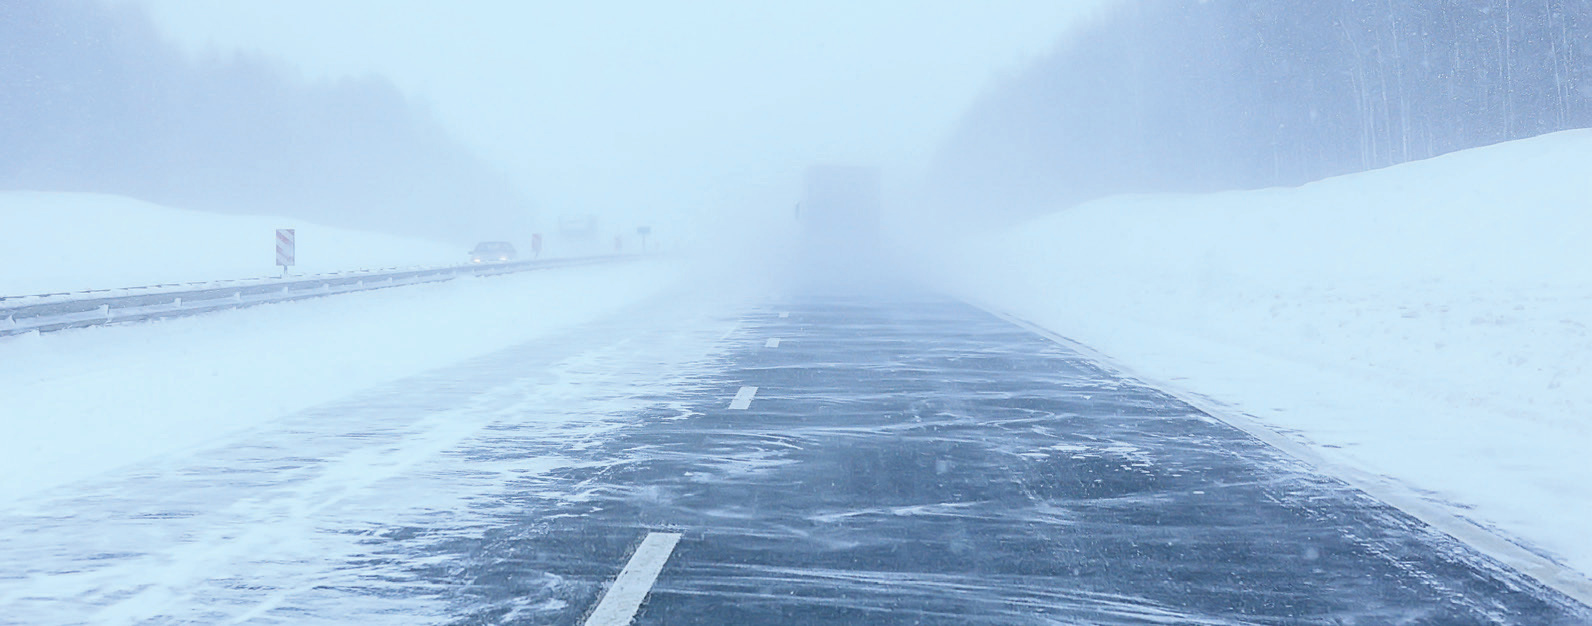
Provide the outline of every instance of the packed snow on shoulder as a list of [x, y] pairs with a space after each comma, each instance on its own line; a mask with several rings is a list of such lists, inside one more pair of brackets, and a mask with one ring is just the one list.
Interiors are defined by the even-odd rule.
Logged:
[[1013, 313], [1109, 354], [1146, 377], [1212, 398], [1310, 444], [1332, 462], [1395, 479], [1477, 522], [1502, 531], [1583, 572], [1592, 572], [1592, 545], [1585, 532], [1592, 508], [1592, 244], [1592, 132], [1583, 129], [1506, 143], [1291, 188], [1209, 194], [1112, 197], [1061, 211], [926, 262], [934, 278], [967, 297]]
[[286, 217], [226, 215], [170, 208], [119, 196], [97, 194], [0, 191], [0, 268], [0, 296], [139, 286], [166, 283], [266, 277], [281, 274], [275, 263], [275, 230], [282, 228], [296, 229], [297, 261], [293, 273], [313, 273], [360, 269], [463, 263], [465, 248], [398, 236], [334, 228]]
[[668, 261], [643, 261], [537, 271], [370, 291], [148, 323], [75, 329], [40, 335], [0, 336], [0, 484], [0, 499], [12, 502], [153, 457], [211, 446], [231, 435], [355, 393], [569, 329], [622, 311], [678, 283], [679, 269]]

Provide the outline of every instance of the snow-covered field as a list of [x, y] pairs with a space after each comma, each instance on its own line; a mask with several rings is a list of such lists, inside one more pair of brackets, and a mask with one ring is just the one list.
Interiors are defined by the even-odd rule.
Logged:
[[630, 306], [673, 285], [680, 272], [676, 265], [654, 260], [611, 265], [561, 269], [366, 292], [151, 323], [80, 329], [42, 335], [0, 338], [0, 499], [8, 501], [148, 458], [204, 445], [222, 437], [362, 390], [566, 329]]
[[[559, 482], [558, 470], [635, 462], [629, 458], [593, 459], [580, 453], [640, 419], [683, 419], [691, 411], [674, 393], [698, 380], [739, 320], [737, 302], [711, 289], [675, 289], [654, 298], [677, 270], [636, 263], [388, 290], [153, 324], [44, 335], [72, 356], [110, 359], [105, 367], [79, 373], [89, 389], [105, 388], [105, 399], [81, 399], [67, 393], [69, 368], [34, 379], [63, 420], [51, 424], [48, 411], [34, 411], [22, 434], [47, 445], [32, 457], [44, 466], [29, 479], [47, 485], [127, 460], [127, 465], [27, 497], [8, 497], [42, 485], [6, 483], [0, 518], [0, 624], [284, 623], [301, 624], [408, 624], [449, 622], [449, 612], [482, 600], [458, 591], [457, 546], [479, 544], [506, 527], [522, 532], [527, 500], [565, 506], [588, 496]], [[560, 600], [536, 593], [539, 599], [491, 598], [492, 606], [512, 609], [506, 619], [533, 620], [564, 608]], [[130, 392], [133, 375], [114, 371], [137, 361], [149, 370], [136, 378], [157, 383], [148, 395]], [[527, 588], [560, 588], [569, 581], [546, 572], [526, 573]], [[7, 449], [0, 472], [30, 470]], [[161, 339], [182, 340], [187, 347], [158, 348]], [[353, 389], [420, 369], [414, 376]], [[385, 310], [384, 304], [414, 307], [406, 312]], [[86, 430], [89, 450], [75, 449]]]
[[1018, 315], [1096, 348], [1149, 377], [1210, 397], [1312, 446], [1332, 462], [1395, 479], [1468, 518], [1500, 530], [1584, 573], [1592, 569], [1592, 324], [1592, 156], [1592, 131], [1572, 131], [1468, 151], [1293, 188], [1212, 194], [1113, 197], [1051, 214], [1007, 232], [992, 234], [952, 255], [930, 257], [928, 275], [959, 294]]
[[262, 277], [280, 274], [275, 264], [275, 229], [295, 228], [297, 240], [297, 274], [401, 266], [458, 264], [464, 261], [467, 248], [396, 236], [334, 228], [290, 218], [224, 215], [170, 208], [123, 197], [99, 194], [3, 191], [0, 200], [0, 296], [137, 286], [162, 283]]
[[[715, 318], [711, 293], [655, 297], [680, 285], [684, 261], [656, 258], [370, 291], [145, 323], [0, 337], [0, 495], [7, 502], [0, 537], [0, 623], [137, 623], [171, 614], [198, 623], [250, 620], [287, 605], [318, 622], [436, 620], [445, 602], [411, 571], [372, 554], [371, 529], [423, 522], [465, 538], [478, 534], [496, 488], [576, 462], [558, 453], [617, 427], [684, 373], [735, 320]], [[221, 216], [175, 210], [110, 196], [0, 192], [0, 217], [16, 219], [0, 241], [1, 295], [269, 275], [275, 227], [299, 228], [300, 272], [458, 263], [463, 253], [448, 246], [272, 218]], [[260, 584], [239, 585], [216, 572], [254, 572]], [[389, 602], [395, 588], [408, 599]], [[454, 446], [470, 454], [438, 453]]]

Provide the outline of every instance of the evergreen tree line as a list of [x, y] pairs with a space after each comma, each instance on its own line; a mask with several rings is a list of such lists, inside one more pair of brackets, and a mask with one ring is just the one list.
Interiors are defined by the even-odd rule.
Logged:
[[1001, 80], [978, 101], [943, 148], [935, 169], [936, 191], [952, 204], [1008, 207], [1021, 212], [1053, 208], [1113, 193], [1212, 190], [1294, 184], [1559, 130], [1592, 126], [1592, 1], [1567, 0], [1125, 0], [1030, 68]]
[[290, 215], [342, 226], [465, 240], [518, 231], [531, 221], [525, 199], [508, 181], [450, 138], [428, 112], [410, 102], [389, 82], [373, 77], [310, 84], [259, 58], [240, 56], [195, 60], [161, 38], [141, 10], [83, 1], [5, 0], [0, 3], [0, 189], [101, 192], [125, 195], [169, 205], [217, 212]]

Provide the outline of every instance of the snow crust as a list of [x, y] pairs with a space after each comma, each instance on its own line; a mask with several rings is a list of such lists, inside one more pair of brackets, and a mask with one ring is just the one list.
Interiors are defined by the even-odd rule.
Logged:
[[1592, 540], [1586, 530], [1592, 511], [1592, 180], [1592, 131], [1577, 129], [1289, 188], [1210, 194], [1112, 197], [1054, 213], [927, 260], [927, 275], [963, 296], [1011, 312], [1100, 350], [1148, 376], [1225, 403], [1313, 446], [1334, 462], [1396, 479], [1470, 519], [1491, 526], [1584, 573], [1592, 573]]
[[622, 309], [674, 285], [681, 269], [665, 261], [638, 261], [622, 264], [558, 269], [364, 292], [144, 324], [101, 327], [0, 338], [0, 499], [12, 500], [164, 454], [200, 448], [225, 436], [363, 390], [566, 329]]
[[275, 229], [296, 228], [297, 257], [296, 274], [401, 266], [458, 264], [465, 262], [468, 248], [404, 237], [330, 227], [286, 217], [224, 215], [171, 208], [113, 195], [76, 193], [2, 191], [0, 201], [0, 296], [95, 289], [105, 289], [167, 283], [275, 276]]

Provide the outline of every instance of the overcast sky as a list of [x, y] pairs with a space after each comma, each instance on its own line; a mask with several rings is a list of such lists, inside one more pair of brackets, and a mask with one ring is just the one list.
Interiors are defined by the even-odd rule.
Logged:
[[801, 170], [814, 161], [881, 164], [893, 190], [912, 187], [936, 144], [987, 81], [1052, 48], [1071, 26], [1106, 0], [845, 0], [651, 2], [438, 0], [126, 0], [148, 5], [159, 28], [194, 51], [258, 50], [300, 67], [310, 79], [378, 72], [430, 105], [455, 133], [523, 186], [547, 217], [595, 211], [617, 221], [668, 223], [700, 209], [764, 209], [795, 203]]

